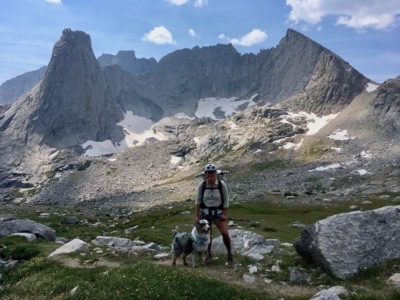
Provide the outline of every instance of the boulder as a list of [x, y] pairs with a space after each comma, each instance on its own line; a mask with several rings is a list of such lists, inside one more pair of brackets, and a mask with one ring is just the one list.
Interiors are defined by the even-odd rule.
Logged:
[[50, 257], [61, 254], [70, 253], [85, 253], [89, 251], [89, 244], [79, 239], [75, 239], [65, 244], [57, 249], [48, 256]]
[[15, 216], [11, 215], [0, 215], [0, 223], [3, 223], [9, 221], [16, 220], [17, 218]]
[[341, 279], [345, 279], [353, 276], [362, 268], [372, 266], [389, 259], [400, 258], [400, 232], [398, 229], [400, 226], [400, 206], [389, 206], [370, 211], [357, 211], [335, 215], [320, 221], [303, 229], [300, 237], [296, 238], [293, 244], [299, 254], [307, 260], [326, 270], [336, 277]]
[[38, 237], [42, 238], [49, 241], [56, 241], [56, 235], [54, 230], [44, 225], [27, 219], [22, 220], [16, 220], [10, 221], [3, 223], [0, 227], [0, 238], [15, 233], [31, 233]]
[[[262, 236], [250, 231], [248, 231], [237, 229], [232, 230], [228, 230], [231, 238], [232, 248], [232, 253], [237, 253], [243, 255], [248, 255], [263, 254], [272, 252], [275, 246], [279, 245], [279, 240], [267, 240]], [[212, 244], [212, 251], [215, 253], [226, 253], [226, 249], [223, 243], [222, 236], [217, 236], [219, 237], [214, 238]]]
[[387, 281], [388, 284], [390, 284], [400, 287], [400, 273], [396, 273], [390, 277]]
[[90, 241], [94, 244], [99, 245], [112, 245], [117, 247], [121, 247], [130, 248], [135, 245], [134, 244], [132, 241], [132, 240], [125, 238], [111, 237], [105, 236], [99, 236], [94, 239], [94, 240]]
[[348, 295], [348, 293], [346, 289], [340, 286], [336, 286], [332, 287], [330, 289], [322, 290], [312, 297], [310, 300], [340, 300], [343, 299], [338, 296], [340, 295]]
[[79, 220], [76, 216], [72, 216], [64, 218], [61, 222], [61, 224], [67, 224], [72, 225], [79, 224], [80, 221]]

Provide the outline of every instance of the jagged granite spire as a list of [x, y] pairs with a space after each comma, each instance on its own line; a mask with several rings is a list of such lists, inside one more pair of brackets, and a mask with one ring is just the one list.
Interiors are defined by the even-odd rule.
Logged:
[[55, 44], [50, 62], [43, 78], [32, 90], [17, 100], [0, 118], [0, 165], [4, 167], [2, 176], [7, 176], [7, 171], [19, 165], [24, 173], [36, 172], [39, 167], [41, 159], [46, 160], [51, 153], [58, 149], [73, 149], [79, 153], [81, 149], [80, 145], [89, 140], [99, 141], [110, 140], [114, 142], [120, 142], [124, 137], [122, 127], [115, 125], [124, 118], [122, 112], [112, 97], [108, 89], [102, 70], [92, 50], [90, 36], [83, 32], [65, 29], [59, 41]]
[[0, 128], [4, 130], [16, 127], [24, 128], [26, 144], [30, 142], [44, 144], [53, 148], [61, 149], [78, 146], [88, 140], [102, 141], [108, 139], [117, 142], [123, 138], [122, 128], [115, 124], [123, 118], [122, 112], [112, 98], [106, 84], [101, 68], [94, 55], [91, 45], [90, 36], [81, 31], [73, 31], [69, 29], [65, 29], [59, 41], [55, 44], [49, 65], [42, 81], [30, 92], [16, 102], [6, 114], [6, 120], [0, 123]]

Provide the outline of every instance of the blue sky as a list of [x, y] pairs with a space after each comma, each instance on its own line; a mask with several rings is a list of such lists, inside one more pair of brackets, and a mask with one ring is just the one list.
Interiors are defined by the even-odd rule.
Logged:
[[65, 28], [84, 31], [91, 36], [92, 45], [96, 58], [103, 53], [116, 54], [120, 50], [135, 50], [137, 58], [148, 58], [153, 57], [158, 61], [165, 55], [179, 49], [232, 43], [239, 53], [258, 53], [262, 49], [268, 49], [276, 46], [290, 28], [298, 31], [336, 53], [367, 77], [379, 83], [400, 75], [400, 0], [218, 0], [1, 0], [0, 7], [0, 83], [48, 64], [53, 47]]

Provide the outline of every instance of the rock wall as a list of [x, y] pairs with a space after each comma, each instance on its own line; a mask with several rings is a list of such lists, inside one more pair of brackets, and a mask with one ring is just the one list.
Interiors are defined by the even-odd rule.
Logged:
[[141, 74], [146, 72], [153, 68], [157, 65], [157, 61], [153, 58], [148, 59], [142, 58], [136, 58], [135, 51], [132, 50], [128, 51], [119, 51], [116, 56], [109, 54], [102, 54], [98, 59], [101, 67], [104, 67], [108, 65], [118, 65], [124, 70], [133, 74]]
[[5, 104], [14, 102], [17, 99], [22, 96], [29, 91], [41, 80], [45, 73], [48, 67], [44, 66], [39, 69], [34, 71], [28, 72], [9, 80], [5, 81], [0, 87], [0, 104]]

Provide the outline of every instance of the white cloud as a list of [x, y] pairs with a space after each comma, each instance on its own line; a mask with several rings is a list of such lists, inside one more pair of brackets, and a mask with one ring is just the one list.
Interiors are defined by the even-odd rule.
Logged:
[[165, 0], [172, 5], [176, 5], [179, 6], [185, 4], [191, 0]]
[[189, 29], [189, 34], [194, 37], [198, 36], [197, 35], [193, 29], [191, 29], [193, 28]]
[[320, 27], [319, 25], [317, 28], [318, 31], [321, 31], [322, 29], [321, 25]]
[[160, 27], [156, 27], [152, 30], [144, 35], [141, 40], [145, 41], [152, 42], [156, 44], [176, 44], [176, 41], [174, 41], [172, 35], [165, 27], [161, 26]]
[[225, 38], [225, 35], [224, 34], [220, 34], [218, 37], [218, 38], [223, 39]]
[[325, 16], [331, 15], [338, 16], [335, 25], [342, 25], [360, 30], [371, 28], [382, 30], [386, 30], [395, 27], [399, 24], [400, 5], [400, 1], [396, 0], [354, 0], [350, 1], [346, 0], [286, 0], [286, 4], [292, 8], [288, 19], [297, 23], [301, 20], [312, 24], [316, 24], [322, 21]]
[[[187, 3], [191, 1], [189, 0], [164, 0], [166, 1], [170, 4], [179, 6]], [[208, 0], [196, 0], [194, 4], [195, 7], [201, 7], [208, 4]]]
[[62, 0], [46, 0], [44, 1], [50, 3], [55, 4], [62, 5]]
[[201, 7], [208, 4], [208, 0], [196, 0], [194, 6], [197, 7]]
[[258, 29], [253, 29], [253, 31], [247, 34], [240, 39], [235, 39], [237, 38], [230, 39], [230, 43], [245, 46], [252, 46], [253, 44], [257, 44], [262, 42], [267, 39], [267, 35], [265, 32]]

